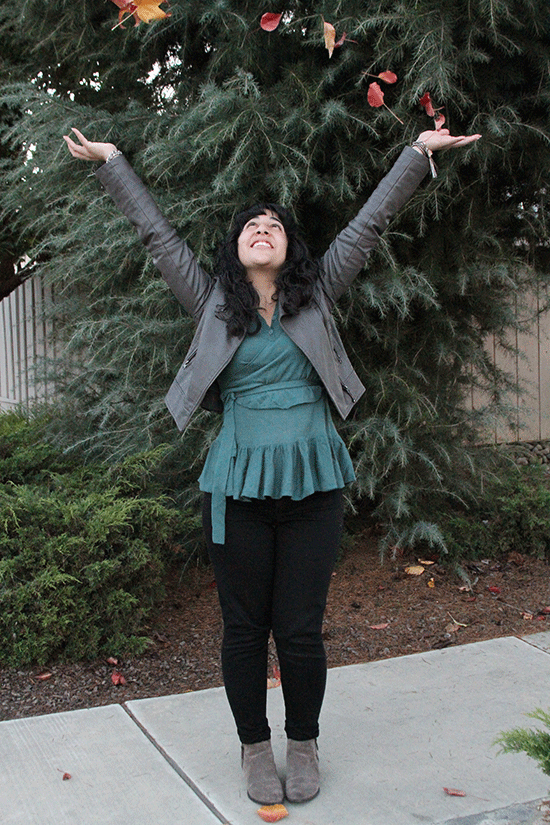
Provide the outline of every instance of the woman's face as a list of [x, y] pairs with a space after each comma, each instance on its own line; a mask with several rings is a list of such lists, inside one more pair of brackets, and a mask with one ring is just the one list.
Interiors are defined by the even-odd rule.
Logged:
[[286, 259], [288, 242], [286, 233], [282, 222], [274, 212], [269, 211], [252, 218], [244, 226], [238, 238], [237, 244], [238, 258], [248, 272], [257, 271], [271, 272], [276, 275], [283, 265]]

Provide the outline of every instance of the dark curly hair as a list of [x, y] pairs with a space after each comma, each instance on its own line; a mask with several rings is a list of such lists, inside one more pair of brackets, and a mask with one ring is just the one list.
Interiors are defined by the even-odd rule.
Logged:
[[283, 308], [286, 314], [296, 315], [301, 309], [309, 304], [313, 296], [315, 282], [319, 276], [319, 263], [313, 260], [305, 243], [299, 234], [297, 224], [290, 212], [282, 206], [269, 203], [259, 203], [239, 213], [218, 252], [215, 272], [225, 293], [225, 304], [218, 306], [216, 316], [225, 321], [230, 335], [240, 336], [246, 333], [253, 334], [259, 331], [261, 325], [257, 312], [259, 305], [259, 295], [246, 276], [246, 271], [238, 256], [238, 239], [246, 223], [256, 216], [273, 212], [282, 223], [287, 237], [288, 245], [285, 263], [275, 281], [276, 292], [284, 292]]

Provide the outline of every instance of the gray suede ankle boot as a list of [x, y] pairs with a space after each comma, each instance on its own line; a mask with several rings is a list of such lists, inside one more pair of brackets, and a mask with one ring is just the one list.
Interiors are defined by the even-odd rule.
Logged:
[[304, 802], [313, 798], [319, 793], [320, 785], [318, 750], [316, 740], [299, 741], [288, 739], [287, 752], [286, 798], [290, 802]]
[[281, 803], [284, 797], [283, 787], [277, 773], [270, 740], [266, 740], [258, 743], [242, 745], [242, 766], [247, 786], [247, 792], [250, 799], [255, 802], [265, 805], [271, 805]]

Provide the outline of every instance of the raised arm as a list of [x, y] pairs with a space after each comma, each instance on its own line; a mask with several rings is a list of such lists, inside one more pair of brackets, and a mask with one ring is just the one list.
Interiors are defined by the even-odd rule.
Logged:
[[350, 285], [365, 263], [371, 249], [375, 247], [391, 219], [410, 198], [431, 167], [435, 169], [431, 156], [434, 151], [461, 147], [478, 140], [481, 135], [461, 136], [451, 136], [447, 128], [436, 131], [427, 131], [422, 133], [412, 146], [405, 148], [390, 171], [382, 180], [357, 215], [332, 243], [322, 259], [324, 289], [330, 301], [335, 302]]
[[68, 136], [64, 138], [73, 157], [84, 160], [104, 162], [96, 171], [97, 177], [119, 208], [136, 228], [140, 238], [152, 256], [155, 264], [181, 304], [193, 317], [199, 317], [213, 285], [212, 278], [199, 266], [192, 252], [164, 216], [140, 179], [114, 144], [88, 141], [80, 131], [72, 128], [80, 143]]

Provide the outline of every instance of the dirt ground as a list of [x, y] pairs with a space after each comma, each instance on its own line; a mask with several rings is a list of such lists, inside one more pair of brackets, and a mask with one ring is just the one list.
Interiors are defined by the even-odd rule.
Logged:
[[[550, 629], [550, 590], [548, 563], [515, 552], [501, 562], [480, 559], [467, 567], [469, 585], [436, 563], [421, 563], [415, 557], [390, 559], [381, 565], [372, 535], [367, 530], [342, 557], [333, 576], [323, 631], [329, 667], [361, 663], [509, 635], [523, 635]], [[114, 661], [109, 658], [76, 664], [53, 664], [47, 668], [0, 669], [0, 719], [4, 720], [210, 688], [222, 684], [219, 654], [222, 630], [215, 583], [210, 569], [198, 566], [187, 571], [182, 581], [176, 571], [167, 584], [167, 596], [148, 629], [151, 640], [150, 649], [142, 656]], [[269, 679], [276, 678], [276, 657], [271, 647]]]

